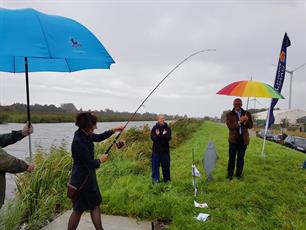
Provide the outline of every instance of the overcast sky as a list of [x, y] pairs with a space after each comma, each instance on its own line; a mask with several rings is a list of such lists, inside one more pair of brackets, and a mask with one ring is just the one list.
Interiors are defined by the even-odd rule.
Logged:
[[[63, 103], [72, 103], [78, 108], [97, 110], [109, 108], [114, 110], [134, 112], [141, 102], [163, 77], [179, 62], [192, 53], [203, 49], [216, 48], [217, 52], [206, 52], [193, 57], [178, 68], [150, 98], [140, 112], [148, 112], [185, 115], [199, 117], [206, 116], [220, 116], [223, 110], [231, 109], [233, 97], [216, 95], [216, 92], [226, 85], [234, 81], [251, 79], [265, 82], [273, 86], [276, 70], [272, 63], [277, 64], [284, 32], [287, 32], [292, 44], [287, 51], [287, 69], [291, 70], [306, 62], [306, 0], [270, 1], [266, 0], [206, 1], [147, 1], [141, 0], [113, 1], [70, 1], [66, 0], [54, 1], [26, 1], [0, 0], [1, 8], [34, 8], [45, 13], [73, 18], [84, 25], [95, 34], [116, 61], [109, 70], [89, 70], [71, 73], [30, 73], [31, 104], [54, 104], [58, 106]], [[0, 104], [26, 103], [24, 74], [11, 74], [0, 72]], [[292, 108], [306, 110], [306, 66], [294, 72], [292, 103]], [[288, 109], [289, 74], [286, 76], [282, 92], [286, 99], [278, 102], [276, 107]], [[267, 107], [271, 100], [259, 98], [256, 107]], [[255, 106], [251, 101], [250, 108]]]

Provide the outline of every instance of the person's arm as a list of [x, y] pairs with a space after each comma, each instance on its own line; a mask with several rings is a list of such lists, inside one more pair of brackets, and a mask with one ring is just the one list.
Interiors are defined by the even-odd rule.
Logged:
[[228, 128], [231, 129], [237, 129], [238, 125], [239, 127], [239, 122], [238, 124], [236, 117], [231, 115], [229, 112], [226, 116], [226, 123]]
[[81, 164], [83, 164], [89, 169], [95, 169], [100, 167], [101, 161], [98, 159], [91, 159], [89, 151], [85, 144], [82, 143], [78, 141], [77, 142], [73, 142], [72, 151], [74, 156], [75, 155], [80, 162], [81, 160]]
[[22, 130], [18, 131], [12, 131], [11, 133], [5, 134], [0, 135], [0, 147], [2, 147], [2, 148], [15, 143], [25, 137], [24, 136], [22, 133]]
[[162, 138], [168, 141], [172, 140], [171, 139], [171, 131], [170, 127], [167, 127], [167, 129], [165, 129], [166, 131], [165, 135], [164, 133], [162, 134]]
[[160, 132], [157, 136], [156, 131], [157, 128], [154, 126], [151, 131], [151, 140], [154, 141], [158, 140], [161, 134]]
[[92, 140], [95, 142], [100, 142], [108, 138], [114, 134], [114, 131], [113, 130], [109, 130], [107, 131], [106, 131], [100, 134], [91, 134]]
[[2, 147], [2, 148], [15, 143], [20, 140], [26, 136], [31, 135], [29, 134], [33, 133], [33, 129], [32, 125], [28, 126], [28, 124], [26, 124], [22, 130], [18, 131], [12, 131], [11, 133], [5, 134], [0, 135], [0, 147]]
[[0, 148], [0, 171], [4, 172], [15, 173], [19, 173], [28, 170], [29, 165], [26, 162], [15, 157], [10, 155]]

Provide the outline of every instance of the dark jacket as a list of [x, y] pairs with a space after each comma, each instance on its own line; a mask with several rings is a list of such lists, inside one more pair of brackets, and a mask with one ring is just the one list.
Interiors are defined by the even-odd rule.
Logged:
[[[228, 139], [230, 143], [236, 143], [239, 137], [239, 127], [238, 123], [239, 119], [234, 109], [233, 110], [226, 114], [226, 123], [229, 130], [229, 137]], [[248, 120], [245, 124], [241, 124], [242, 131], [242, 135], [245, 146], [249, 144], [249, 136], [248, 129], [250, 129], [253, 127], [253, 123], [252, 118], [250, 113], [246, 111], [241, 108], [241, 116], [247, 115], [248, 116]]]
[[18, 173], [26, 171], [26, 170], [28, 166], [26, 162], [8, 154], [2, 148], [15, 143], [23, 138], [22, 131], [12, 131], [12, 132], [8, 134], [4, 134], [0, 135], [0, 209], [2, 205], [3, 205], [5, 197], [5, 193], [6, 183], [5, 174], [6, 172], [13, 173]]
[[96, 134], [86, 135], [80, 128], [75, 132], [71, 148], [73, 160], [73, 166], [71, 175], [71, 179], [70, 183], [76, 187], [79, 188], [86, 178], [88, 174], [89, 175], [87, 180], [83, 188], [80, 192], [77, 199], [73, 204], [74, 211], [79, 211], [92, 210], [102, 202], [102, 200], [97, 181], [96, 176], [96, 169], [100, 167], [100, 160], [94, 159], [94, 142], [99, 142], [110, 137], [113, 133], [113, 131], [107, 131], [101, 134]]
[[15, 143], [25, 137], [22, 135], [22, 131], [12, 131], [12, 132], [8, 134], [4, 134], [0, 135], [0, 172], [2, 172], [17, 173], [26, 171], [26, 170], [28, 166], [26, 162], [22, 160], [18, 159], [13, 156], [12, 156], [5, 152], [2, 148]]
[[[169, 142], [171, 139], [171, 130], [167, 123], [163, 123], [165, 124], [162, 126], [158, 123], [156, 123], [156, 125], [152, 128], [151, 133], [151, 138], [153, 142], [152, 151], [153, 153], [162, 154], [169, 154], [170, 150], [169, 149]], [[159, 135], [156, 135], [156, 129], [160, 130], [159, 131]], [[168, 132], [164, 135], [163, 136], [163, 131], [165, 130]]]

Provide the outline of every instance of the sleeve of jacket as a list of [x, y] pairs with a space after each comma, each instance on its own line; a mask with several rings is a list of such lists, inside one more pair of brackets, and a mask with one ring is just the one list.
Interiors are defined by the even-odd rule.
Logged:
[[2, 147], [2, 148], [15, 143], [25, 137], [22, 135], [22, 131], [21, 130], [19, 131], [12, 131], [11, 133], [5, 134], [0, 135], [0, 147]]
[[0, 171], [5, 172], [14, 173], [18, 173], [26, 171], [28, 167], [28, 164], [24, 161], [17, 158], [7, 153], [1, 148], [0, 149]]
[[251, 114], [248, 112], [246, 112], [247, 117], [248, 115], [248, 120], [245, 125], [247, 125], [245, 126], [249, 129], [252, 129], [253, 127], [253, 122]]
[[151, 131], [151, 140], [154, 141], [158, 140], [159, 139], [161, 134], [157, 135], [156, 134], [156, 127], [154, 126]]
[[171, 139], [171, 130], [169, 126], [167, 129], [167, 133], [164, 135], [162, 135], [162, 138], [168, 141], [172, 140]]
[[106, 131], [100, 134], [92, 134], [91, 137], [92, 135], [92, 140], [95, 142], [100, 142], [108, 138], [114, 134], [115, 133], [111, 130], [107, 130], [109, 131]]
[[100, 160], [96, 159], [92, 159], [90, 156], [89, 151], [86, 146], [86, 145], [80, 142], [74, 142], [72, 148], [73, 155], [78, 158], [79, 162], [80, 160], [82, 164], [84, 164], [88, 169], [92, 169], [99, 168], [101, 163]]
[[231, 115], [231, 113], [227, 113], [226, 116], [226, 123], [228, 128], [231, 129], [237, 129], [238, 125], [238, 124], [237, 120], [235, 116]]

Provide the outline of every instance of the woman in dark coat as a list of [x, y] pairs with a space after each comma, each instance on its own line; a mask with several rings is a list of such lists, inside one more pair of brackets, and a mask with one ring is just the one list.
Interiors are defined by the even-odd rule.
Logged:
[[77, 188], [81, 188], [75, 201], [73, 201], [73, 211], [70, 217], [68, 225], [68, 230], [76, 229], [79, 223], [81, 216], [84, 211], [89, 210], [91, 215], [91, 218], [96, 229], [103, 230], [99, 205], [101, 204], [102, 200], [96, 177], [96, 169], [100, 167], [101, 163], [107, 160], [108, 156], [105, 154], [101, 154], [98, 159], [94, 159], [94, 142], [99, 142], [108, 138], [117, 131], [122, 131], [124, 127], [118, 127], [107, 131], [101, 134], [95, 134], [94, 131], [97, 127], [97, 117], [91, 113], [87, 112], [77, 114], [75, 125], [80, 128], [75, 132], [71, 148], [73, 160], [73, 164], [70, 183]]

